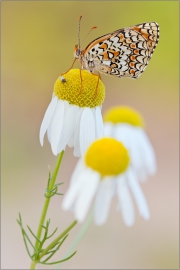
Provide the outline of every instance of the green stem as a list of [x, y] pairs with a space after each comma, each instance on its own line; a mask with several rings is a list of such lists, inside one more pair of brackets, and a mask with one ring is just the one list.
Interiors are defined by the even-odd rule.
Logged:
[[33, 261], [31, 263], [30, 269], [35, 269], [36, 263], [37, 262]]
[[69, 227], [68, 227], [55, 239], [46, 247], [46, 250], [45, 248], [39, 257], [40, 260], [44, 255], [46, 255], [48, 251], [52, 249], [56, 243], [66, 235], [77, 223], [77, 222], [78, 221], [74, 220]]
[[[37, 238], [40, 240], [43, 227], [40, 225], [44, 225], [44, 223], [46, 216], [47, 212], [51, 197], [48, 195], [52, 195], [51, 194], [50, 192], [46, 192], [46, 195], [50, 197], [46, 197], [40, 220], [37, 233]], [[49, 184], [48, 189], [51, 190], [54, 186], [59, 169], [63, 156], [64, 152], [63, 150], [59, 155], [58, 158], [53, 174]], [[34, 261], [32, 261], [30, 270], [31, 269], [35, 269], [36, 262]], [[35, 248], [38, 249], [38, 247], [39, 243], [37, 239], [35, 243]]]

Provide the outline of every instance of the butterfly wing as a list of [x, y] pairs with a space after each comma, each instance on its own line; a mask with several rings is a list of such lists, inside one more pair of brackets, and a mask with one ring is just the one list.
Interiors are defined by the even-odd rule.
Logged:
[[159, 37], [159, 28], [158, 24], [154, 22], [144, 23], [136, 25], [131, 27], [125, 28], [120, 29], [111, 33], [105, 35], [92, 41], [85, 49], [84, 58], [87, 63], [93, 62], [95, 69], [100, 72], [120, 77], [125, 77], [138, 78], [142, 74], [149, 62], [156, 47], [158, 43]]

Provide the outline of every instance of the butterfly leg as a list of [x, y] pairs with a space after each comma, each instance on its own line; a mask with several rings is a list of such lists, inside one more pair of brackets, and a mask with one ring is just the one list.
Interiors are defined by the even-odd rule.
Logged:
[[82, 92], [83, 85], [82, 82], [82, 72], [80, 68], [80, 74], [81, 86], [79, 93], [80, 95]]
[[97, 91], [99, 83], [99, 79], [101, 79], [100, 73], [98, 71], [98, 75], [93, 73], [93, 75], [98, 76], [98, 78], [95, 91], [95, 97], [93, 98], [96, 98], [98, 93], [98, 89]]
[[70, 69], [72, 69], [73, 66], [76, 60], [76, 58], [75, 58], [71, 66], [67, 71], [61, 74], [60, 78], [62, 82], [66, 82], [65, 78], [61, 75], [63, 75], [69, 72]]

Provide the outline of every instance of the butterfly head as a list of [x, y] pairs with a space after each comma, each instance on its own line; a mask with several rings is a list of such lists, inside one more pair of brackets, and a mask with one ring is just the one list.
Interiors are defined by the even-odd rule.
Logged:
[[79, 59], [81, 54], [81, 50], [79, 49], [78, 45], [75, 45], [74, 52], [74, 57], [77, 59]]

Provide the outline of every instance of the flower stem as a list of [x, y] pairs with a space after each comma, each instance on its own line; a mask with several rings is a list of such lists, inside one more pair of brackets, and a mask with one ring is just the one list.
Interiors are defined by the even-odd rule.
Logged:
[[[51, 197], [51, 192], [49, 191], [50, 192], [46, 192], [47, 197], [46, 197], [43, 208], [39, 224], [37, 234], [37, 238], [40, 239], [43, 227], [41, 226], [45, 224], [44, 223], [46, 216], [47, 212]], [[58, 158], [53, 174], [48, 187], [49, 190], [53, 189], [56, 179], [61, 163], [63, 157], [64, 151], [63, 151], [59, 154]], [[32, 261], [30, 270], [31, 269], [35, 269], [36, 262], [34, 261]], [[35, 248], [38, 249], [39, 242], [37, 239], [35, 243]]]
[[36, 262], [32, 260], [31, 264], [30, 269], [35, 269], [36, 263]]
[[77, 223], [77, 222], [78, 221], [74, 220], [69, 227], [68, 227], [55, 239], [46, 247], [46, 250], [45, 248], [39, 257], [40, 260], [45, 254], [46, 256], [46, 254], [50, 249], [54, 247], [56, 243], [66, 235]]

